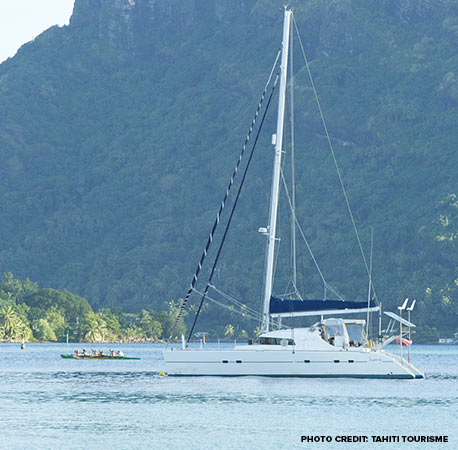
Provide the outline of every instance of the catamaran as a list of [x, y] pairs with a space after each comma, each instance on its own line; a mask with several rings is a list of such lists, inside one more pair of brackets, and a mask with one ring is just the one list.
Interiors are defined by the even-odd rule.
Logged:
[[[415, 301], [408, 305], [408, 299], [399, 307], [400, 315], [390, 312], [385, 312], [391, 318], [388, 326], [383, 332], [381, 326], [381, 305], [368, 295], [368, 301], [324, 300], [297, 299], [293, 300], [273, 297], [272, 293], [277, 234], [277, 216], [281, 178], [281, 162], [283, 152], [283, 135], [289, 51], [292, 22], [292, 11], [286, 7], [284, 12], [282, 45], [273, 68], [281, 56], [279, 73], [273, 83], [274, 89], [279, 78], [279, 103], [276, 132], [272, 139], [275, 151], [268, 226], [258, 230], [267, 237], [267, 251], [265, 268], [261, 333], [255, 342], [249, 340], [247, 344], [228, 349], [190, 349], [183, 337], [181, 349], [167, 346], [163, 353], [166, 373], [172, 376], [222, 376], [339, 377], [403, 379], [424, 378], [424, 374], [410, 362], [410, 331], [415, 325], [409, 320]], [[177, 323], [191, 293], [196, 290], [195, 286], [203, 261], [206, 256], [235, 176], [266, 92], [266, 85], [239, 160], [233, 174], [189, 290], [181, 306], [176, 322]], [[309, 327], [281, 328], [281, 319], [316, 316], [321, 319]], [[368, 315], [379, 312], [379, 337], [374, 340], [368, 338]], [[198, 310], [198, 314], [206, 297], [219, 256], [222, 244], [221, 243], [211, 273]], [[330, 317], [358, 313], [367, 314], [367, 320]], [[398, 339], [400, 355], [385, 351], [388, 345]], [[403, 349], [407, 345], [408, 359], [403, 358]], [[401, 317], [406, 309], [409, 315], [408, 320]], [[393, 327], [399, 322], [399, 334]], [[188, 341], [191, 337], [197, 318], [197, 314]], [[272, 68], [268, 82], [272, 79], [274, 72]], [[373, 278], [369, 272], [370, 287]], [[237, 194], [233, 209], [239, 199]], [[232, 219], [231, 213], [227, 227]], [[262, 129], [265, 112], [261, 124]]]

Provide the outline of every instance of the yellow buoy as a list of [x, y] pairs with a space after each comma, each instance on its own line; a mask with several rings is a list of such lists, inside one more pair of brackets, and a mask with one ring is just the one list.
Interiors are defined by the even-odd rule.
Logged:
[[161, 376], [165, 376], [165, 375], [164, 371], [162, 371], [158, 374]]

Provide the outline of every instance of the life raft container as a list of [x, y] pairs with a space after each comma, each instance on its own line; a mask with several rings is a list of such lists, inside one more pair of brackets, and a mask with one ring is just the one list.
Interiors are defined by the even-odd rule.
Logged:
[[[402, 338], [402, 346], [408, 346], [412, 345], [413, 341], [406, 338]], [[396, 339], [397, 344], [400, 345], [400, 338], [399, 335]]]

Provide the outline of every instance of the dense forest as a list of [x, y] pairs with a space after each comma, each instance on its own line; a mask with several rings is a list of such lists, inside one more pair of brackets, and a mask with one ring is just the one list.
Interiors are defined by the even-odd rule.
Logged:
[[[17, 55], [0, 65], [0, 269], [57, 289], [48, 292], [65, 302], [70, 290], [90, 302], [76, 301], [92, 318], [118, 311], [120, 327], [126, 328], [125, 318], [142, 310], [169, 313], [170, 301], [177, 302], [186, 293], [281, 40], [282, 0], [155, 0], [76, 0], [70, 26], [51, 28], [20, 49]], [[373, 284], [385, 310], [397, 307], [405, 297], [418, 299], [412, 319], [423, 336], [433, 338], [455, 332], [458, 318], [458, 128], [458, 0], [299, 0], [290, 2], [310, 64], [367, 259], [372, 227], [374, 231]], [[329, 151], [296, 36], [294, 46], [295, 130], [297, 217], [327, 280], [347, 299], [364, 300], [367, 295], [367, 275]], [[267, 223], [273, 152], [270, 143], [275, 126], [275, 108], [271, 108], [213, 281], [218, 289], [259, 311], [261, 300], [265, 239], [256, 231]], [[251, 334], [259, 323], [207, 302], [197, 328], [224, 334], [231, 323], [233, 335]], [[283, 191], [279, 225], [281, 237], [274, 294], [286, 293], [290, 276], [290, 225]], [[304, 243], [298, 240], [298, 285], [304, 298], [322, 298], [324, 289]], [[16, 300], [17, 316], [28, 323], [26, 332], [40, 338], [39, 324], [55, 320], [33, 310], [48, 298], [37, 288], [28, 301]], [[198, 295], [192, 297], [187, 321], [192, 320]], [[70, 327], [79, 315], [69, 311], [64, 316]], [[60, 339], [63, 328], [53, 326], [49, 336]], [[198, 288], [205, 284], [210, 265], [205, 265]], [[27, 293], [35, 284], [21, 281]], [[212, 291], [218, 302], [225, 299]]]

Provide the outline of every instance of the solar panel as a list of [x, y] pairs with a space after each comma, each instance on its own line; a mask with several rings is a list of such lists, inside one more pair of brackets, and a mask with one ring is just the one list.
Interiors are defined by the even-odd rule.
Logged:
[[392, 312], [388, 312], [384, 311], [384, 315], [385, 314], [398, 322], [400, 322], [404, 325], [410, 327], [417, 327], [414, 324], [402, 318], [396, 314]]

